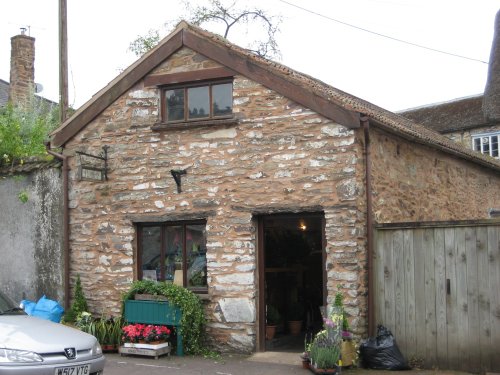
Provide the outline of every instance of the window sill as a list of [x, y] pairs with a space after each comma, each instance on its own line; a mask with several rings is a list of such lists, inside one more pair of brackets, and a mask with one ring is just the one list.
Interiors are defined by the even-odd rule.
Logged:
[[210, 299], [210, 298], [209, 294], [205, 292], [206, 293], [196, 293], [194, 294], [198, 296], [200, 300], [205, 301], [209, 301]]
[[221, 125], [233, 125], [238, 123], [238, 119], [234, 117], [229, 118], [221, 119], [213, 119], [197, 121], [193, 121], [176, 123], [170, 123], [158, 122], [151, 126], [152, 131], [178, 130], [188, 129], [204, 127], [209, 127]]

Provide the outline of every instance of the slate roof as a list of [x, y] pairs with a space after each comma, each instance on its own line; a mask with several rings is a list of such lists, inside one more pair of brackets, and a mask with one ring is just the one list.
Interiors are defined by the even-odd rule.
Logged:
[[478, 96], [463, 98], [443, 103], [438, 103], [402, 111], [397, 113], [440, 133], [446, 133], [488, 126], [496, 124], [490, 121], [485, 117], [482, 109], [484, 95], [478, 95]]
[[[500, 171], [500, 161], [470, 150], [429, 129], [406, 118], [342, 91], [308, 75], [301, 73], [274, 61], [268, 60], [240, 47], [217, 35], [182, 21], [172, 33], [118, 76], [80, 108], [70, 118], [51, 134], [54, 147], [62, 146], [74, 136], [105, 109], [147, 74], [177, 50], [183, 47], [187, 47], [200, 53], [211, 59], [292, 99], [303, 105], [323, 114], [333, 108], [333, 112], [328, 117], [340, 124], [350, 127], [358, 127], [360, 114], [368, 116], [372, 125], [400, 136], [411, 141], [423, 144], [456, 156], [482, 165]], [[299, 100], [291, 96], [296, 92], [303, 93]]]

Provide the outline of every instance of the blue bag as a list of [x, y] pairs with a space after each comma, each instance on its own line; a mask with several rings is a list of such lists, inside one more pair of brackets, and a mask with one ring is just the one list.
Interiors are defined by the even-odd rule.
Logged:
[[32, 313], [35, 307], [36, 303], [36, 302], [31, 301], [27, 300], [22, 300], [21, 302], [21, 306], [28, 315], [32, 315]]
[[36, 304], [30, 315], [38, 317], [56, 322], [60, 322], [64, 311], [63, 307], [57, 302], [49, 299], [44, 295], [39, 300]]

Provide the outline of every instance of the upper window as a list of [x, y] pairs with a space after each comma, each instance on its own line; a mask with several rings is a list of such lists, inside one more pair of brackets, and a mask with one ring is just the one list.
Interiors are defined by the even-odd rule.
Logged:
[[160, 281], [172, 282], [198, 292], [207, 292], [206, 240], [206, 221], [190, 221], [184, 222], [138, 225], [138, 257], [140, 264], [139, 279], [149, 279]]
[[472, 137], [472, 142], [473, 142], [472, 146], [474, 150], [493, 157], [496, 158], [500, 158], [499, 153], [499, 143], [500, 133], [494, 133], [490, 134], [477, 135]]
[[218, 81], [210, 83], [186, 85], [173, 87], [164, 88], [164, 108], [163, 117], [164, 121], [169, 123], [205, 120], [232, 117], [232, 81]]

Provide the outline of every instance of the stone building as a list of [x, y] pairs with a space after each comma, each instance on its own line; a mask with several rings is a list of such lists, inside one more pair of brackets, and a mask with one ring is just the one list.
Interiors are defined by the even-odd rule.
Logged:
[[490, 208], [500, 207], [500, 162], [467, 149], [422, 126], [273, 61], [266, 60], [197, 27], [181, 22], [176, 30], [106, 86], [52, 134], [52, 148], [60, 147], [69, 169], [69, 271], [73, 281], [78, 273], [93, 313], [120, 314], [120, 297], [133, 280], [146, 278], [176, 282], [200, 294], [206, 304], [209, 333], [215, 345], [226, 350], [250, 351], [267, 349], [264, 335], [266, 306], [274, 305], [285, 320], [297, 303], [303, 307], [307, 326], [321, 324], [320, 307], [332, 303], [338, 288], [344, 293], [351, 326], [358, 337], [374, 328], [370, 258], [373, 247], [373, 223], [381, 223], [487, 219]]

